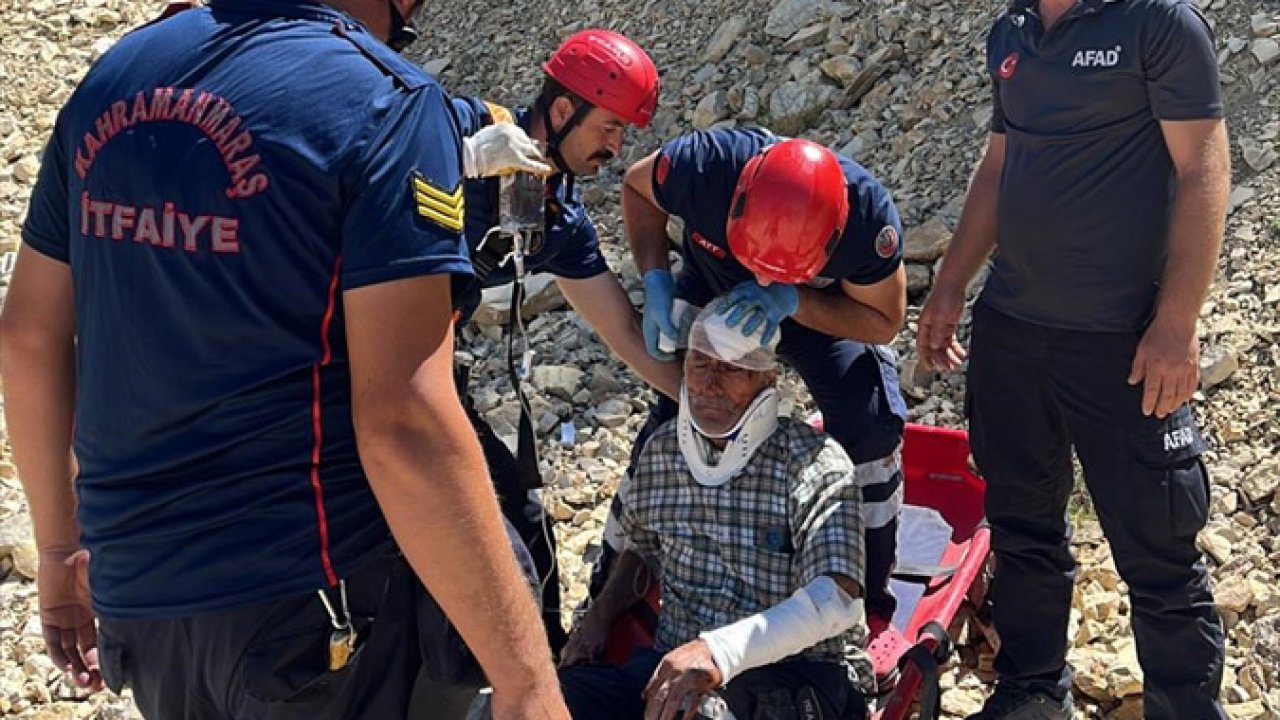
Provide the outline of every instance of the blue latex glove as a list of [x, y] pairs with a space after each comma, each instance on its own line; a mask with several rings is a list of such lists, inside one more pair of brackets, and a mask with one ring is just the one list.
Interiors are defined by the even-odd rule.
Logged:
[[761, 286], [754, 281], [744, 281], [732, 289], [720, 304], [719, 313], [727, 315], [725, 324], [732, 328], [742, 323], [741, 332], [748, 337], [763, 325], [765, 329], [761, 337], [761, 346], [767, 346], [778, 331], [780, 323], [798, 310], [799, 298], [798, 290], [794, 285], [773, 283], [767, 286]]
[[673, 306], [675, 293], [675, 280], [669, 269], [651, 269], [643, 275], [645, 299], [643, 313], [642, 328], [647, 351], [651, 356], [660, 361], [667, 362], [674, 360], [674, 354], [661, 350], [659, 346], [659, 335], [665, 335], [674, 342], [678, 341], [679, 333], [672, 319]]

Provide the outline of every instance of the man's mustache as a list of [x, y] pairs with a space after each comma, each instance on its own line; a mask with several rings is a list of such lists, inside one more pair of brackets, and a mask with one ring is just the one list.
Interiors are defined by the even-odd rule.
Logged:
[[606, 163], [614, 159], [615, 155], [612, 151], [605, 149], [593, 153], [589, 158], [589, 160], [600, 160]]

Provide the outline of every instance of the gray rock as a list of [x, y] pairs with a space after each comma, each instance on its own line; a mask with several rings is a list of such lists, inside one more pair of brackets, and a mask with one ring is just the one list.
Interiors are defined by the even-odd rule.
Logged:
[[584, 374], [582, 370], [575, 367], [563, 365], [555, 365], [543, 366], [539, 365], [534, 367], [531, 374], [532, 385], [540, 391], [549, 395], [567, 400], [571, 400], [576, 392]]
[[1273, 462], [1256, 465], [1243, 470], [1244, 477], [1240, 482], [1240, 489], [1252, 504], [1265, 503], [1280, 487], [1280, 465]]
[[753, 120], [759, 115], [760, 107], [760, 97], [758, 92], [753, 88], [746, 88], [743, 93], [742, 104], [741, 108], [737, 113], [738, 118], [744, 120]]
[[789, 38], [802, 28], [821, 19], [825, 11], [825, 0], [780, 0], [769, 13], [764, 30], [767, 35], [777, 38]]
[[834, 93], [832, 87], [792, 81], [783, 84], [770, 96], [769, 107], [769, 124], [774, 131], [786, 135], [798, 135], [809, 129], [827, 107]]
[[747, 21], [744, 17], [735, 15], [722, 22], [711, 38], [702, 56], [702, 61], [710, 63], [717, 63], [725, 57], [736, 43], [747, 26]]
[[865, 147], [865, 142], [861, 136], [855, 136], [839, 149], [839, 153], [844, 156], [856, 160], [862, 153]]
[[942, 221], [937, 218], [933, 218], [924, 224], [907, 230], [904, 251], [904, 258], [909, 261], [928, 262], [935, 260], [943, 255], [951, 239], [951, 232]]
[[591, 370], [591, 377], [585, 385], [597, 396], [608, 396], [622, 391], [622, 384], [605, 365], [595, 365]]
[[1210, 345], [1203, 349], [1200, 360], [1200, 387], [1206, 390], [1221, 384], [1228, 380], [1239, 368], [1239, 359], [1236, 351], [1233, 347], [1218, 345]]
[[1251, 45], [1251, 51], [1254, 56], [1261, 65], [1266, 66], [1280, 57], [1280, 41], [1268, 37], [1255, 39]]
[[1255, 14], [1250, 17], [1250, 28], [1253, 35], [1257, 37], [1268, 37], [1280, 33], [1280, 20], [1264, 12]]
[[879, 49], [867, 57], [863, 67], [858, 75], [846, 89], [846, 103], [851, 105], [856, 103], [874, 87], [877, 82], [891, 67], [891, 63], [902, 56], [902, 50], [897, 46], [887, 46]]
[[422, 66], [425, 71], [434, 77], [439, 77], [443, 72], [449, 68], [452, 63], [452, 58], [439, 58], [425, 62]]
[[783, 44], [782, 49], [786, 52], [797, 52], [806, 48], [822, 44], [825, 40], [827, 29], [826, 24], [819, 23], [800, 29]]
[[757, 45], [752, 44], [746, 47], [742, 53], [745, 64], [749, 66], [762, 66], [769, 62], [773, 55], [767, 50]]
[[702, 98], [694, 109], [692, 121], [693, 125], [696, 129], [703, 130], [707, 129], [719, 121], [728, 117], [730, 110], [727, 91], [722, 90], [716, 90]]
[[844, 88], [850, 87], [856, 80], [863, 67], [856, 59], [845, 55], [830, 58], [820, 63], [819, 67], [824, 74], [836, 81]]
[[1239, 144], [1243, 158], [1248, 166], [1256, 172], [1262, 172], [1272, 165], [1278, 156], [1273, 144], [1260, 142], [1252, 138], [1241, 138]]
[[39, 174], [40, 166], [40, 159], [34, 155], [27, 155], [19, 160], [13, 167], [13, 175], [14, 179], [21, 183], [34, 183]]
[[1253, 199], [1256, 193], [1251, 187], [1245, 186], [1239, 186], [1232, 189], [1229, 195], [1228, 202], [1228, 214], [1232, 213], [1246, 203]]
[[905, 269], [908, 297], [914, 298], [921, 297], [930, 290], [932, 282], [932, 273], [929, 266], [916, 263], [907, 263]]
[[[545, 312], [566, 307], [566, 302], [552, 276], [548, 274], [527, 275], [525, 282], [525, 300], [522, 306], [522, 312], [526, 319]], [[488, 288], [483, 291], [481, 304], [474, 313], [472, 321], [481, 325], [505, 327], [508, 321], [512, 289], [512, 285], [509, 283], [498, 287]]]

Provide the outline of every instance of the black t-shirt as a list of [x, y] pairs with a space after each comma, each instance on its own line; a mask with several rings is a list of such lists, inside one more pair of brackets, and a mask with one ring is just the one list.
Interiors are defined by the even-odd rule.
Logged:
[[992, 131], [1006, 135], [1006, 155], [999, 192], [998, 249], [983, 299], [994, 308], [1021, 319], [1050, 326], [1097, 331], [1130, 331], [1142, 328], [1152, 315], [1157, 287], [1164, 269], [1175, 185], [1174, 169], [1159, 122], [1219, 118], [1223, 113], [1212, 31], [1193, 4], [1184, 0], [1082, 0], [1046, 33], [1032, 0], [1017, 0], [988, 34], [987, 62], [993, 81]]

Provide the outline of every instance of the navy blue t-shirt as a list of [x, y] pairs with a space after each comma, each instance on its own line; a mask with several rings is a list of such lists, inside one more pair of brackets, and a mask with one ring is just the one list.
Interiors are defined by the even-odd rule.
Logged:
[[998, 247], [982, 301], [1005, 313], [1033, 323], [1078, 330], [1128, 332], [1142, 329], [1150, 318], [1165, 265], [1176, 177], [1159, 122], [1219, 118], [1223, 113], [1213, 32], [1192, 2], [1185, 0], [1082, 0], [1046, 32], [1031, 0], [1017, 0], [995, 24], [988, 37], [987, 62], [994, 86], [991, 131], [1005, 135], [1005, 159], [998, 199]]
[[[683, 255], [686, 271], [717, 296], [754, 277], [731, 253], [726, 232], [731, 199], [741, 171], [749, 161], [763, 149], [783, 139], [763, 129], [726, 129], [691, 133], [665, 143], [654, 163], [653, 185], [655, 197], [665, 211], [684, 220]], [[889, 277], [900, 267], [902, 255], [902, 225], [890, 194], [862, 165], [838, 155], [847, 182], [850, 211], [845, 231], [826, 265], [808, 285], [838, 293], [841, 279], [859, 285], [870, 285]], [[685, 298], [701, 306], [708, 298]]]
[[388, 546], [390, 536], [358, 459], [353, 428], [342, 291], [406, 277], [471, 272], [463, 241], [459, 132], [442, 88], [343, 14], [306, 0], [213, 0], [208, 7], [186, 11], [127, 35], [96, 63], [60, 114], [47, 148], [22, 237], [28, 247], [71, 266], [78, 337], [74, 444], [82, 542], [92, 553], [91, 582], [96, 610], [106, 617], [173, 617], [260, 602], [330, 585]]
[[[548, 195], [545, 231], [525, 255], [526, 273], [546, 272], [567, 279], [585, 279], [609, 271], [601, 251], [596, 231], [583, 203], [581, 193], [576, 184], [568, 183], [564, 175], [556, 174], [548, 178]], [[465, 181], [467, 245], [473, 253], [491, 229], [498, 224], [498, 178], [478, 178]], [[468, 318], [479, 304], [482, 287], [497, 287], [514, 281], [514, 267], [508, 263], [494, 271], [481, 283], [475, 279], [455, 289], [455, 303]], [[492, 122], [495, 109], [479, 98], [454, 98], [453, 104], [463, 136], [468, 138]], [[530, 115], [528, 109], [517, 109], [513, 118], [518, 125], [528, 131]], [[505, 109], [495, 108], [500, 114]]]

